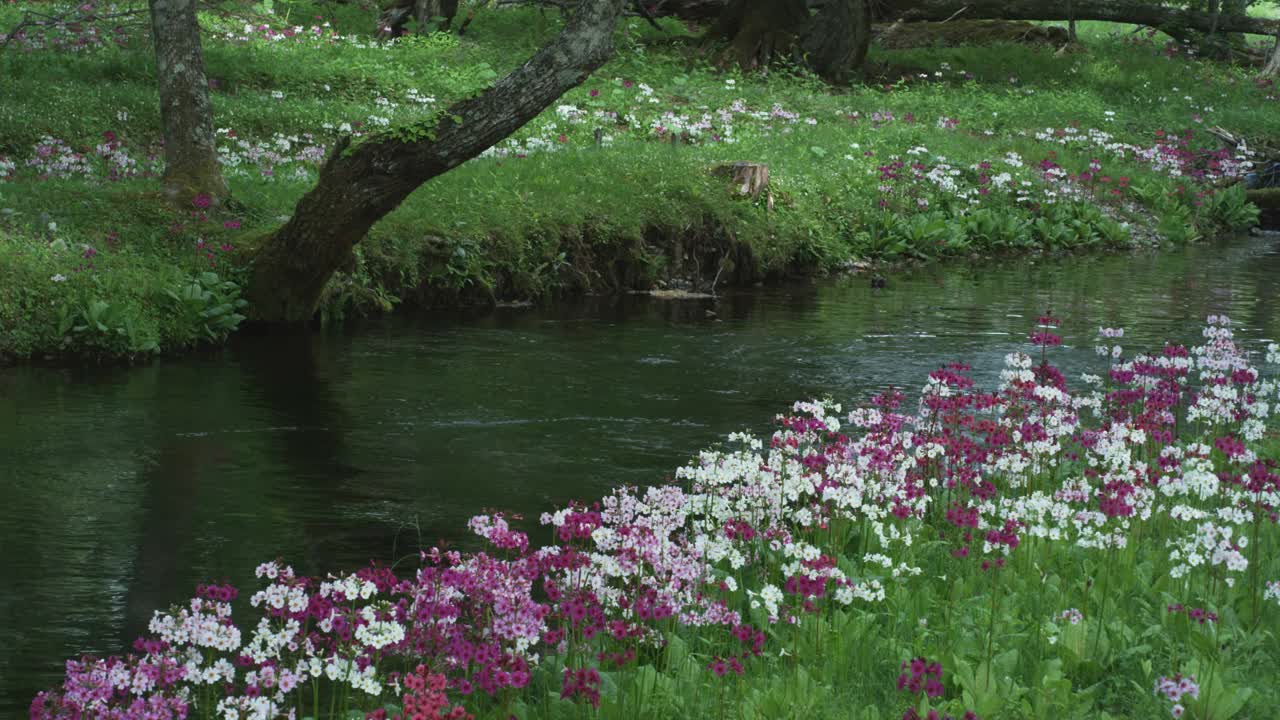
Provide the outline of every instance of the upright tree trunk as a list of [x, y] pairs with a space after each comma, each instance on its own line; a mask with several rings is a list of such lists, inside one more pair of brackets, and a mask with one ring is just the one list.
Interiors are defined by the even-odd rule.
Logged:
[[707, 40], [724, 39], [728, 41], [732, 58], [744, 69], [751, 69], [768, 64], [776, 54], [788, 54], [794, 47], [810, 16], [805, 0], [731, 0], [708, 32]]
[[253, 275], [246, 291], [256, 319], [278, 322], [303, 322], [311, 318], [330, 275], [348, 260], [352, 248], [377, 221], [397, 207], [416, 188], [486, 150], [527, 123], [568, 90], [580, 84], [613, 53], [613, 31], [625, 0], [583, 0], [569, 17], [561, 34], [524, 64], [477, 97], [455, 104], [432, 120], [405, 127], [396, 127], [354, 143], [340, 142], [321, 171], [317, 185], [299, 201], [290, 220], [263, 243], [254, 258]]
[[457, 13], [458, 5], [458, 0], [414, 0], [414, 16], [417, 26], [417, 32], [422, 33], [433, 28], [433, 20], [440, 18], [440, 25], [436, 29], [448, 29]]
[[205, 193], [215, 200], [225, 195], [226, 189], [217, 160], [212, 111], [204, 69], [195, 0], [149, 0], [155, 49], [165, 161], [163, 184], [170, 197], [180, 201]]
[[708, 40], [727, 39], [734, 58], [745, 70], [766, 64], [776, 55], [796, 55], [816, 73], [828, 81], [843, 82], [851, 70], [861, 67], [870, 43], [871, 25], [870, 0], [828, 0], [817, 14], [812, 16], [805, 0], [731, 0], [709, 31]]
[[813, 19], [802, 40], [802, 46], [807, 64], [817, 74], [830, 82], [840, 83], [845, 81], [850, 73], [861, 68], [869, 49], [872, 19], [870, 0], [828, 0], [825, 6]]

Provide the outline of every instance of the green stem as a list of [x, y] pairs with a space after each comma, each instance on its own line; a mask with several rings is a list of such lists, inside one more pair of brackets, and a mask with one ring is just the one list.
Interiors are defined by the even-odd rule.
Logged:
[[1099, 595], [1098, 626], [1094, 646], [1094, 655], [1096, 656], [1100, 646], [1100, 641], [1105, 621], [1105, 613], [1107, 597], [1107, 587], [1115, 551], [1114, 546], [1108, 550], [1107, 561], [1105, 564]]
[[991, 685], [991, 672], [993, 660], [994, 633], [998, 604], [998, 594], [996, 590], [996, 571], [995, 566], [992, 566], [991, 573], [992, 580], [991, 585], [991, 603], [988, 632], [986, 656], [986, 689], [990, 691]]

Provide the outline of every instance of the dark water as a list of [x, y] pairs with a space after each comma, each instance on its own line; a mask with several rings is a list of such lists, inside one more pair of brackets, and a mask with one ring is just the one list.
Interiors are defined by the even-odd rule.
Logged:
[[402, 318], [339, 335], [244, 338], [218, 355], [167, 361], [136, 369], [69, 370], [22, 368], [0, 370], [0, 717], [18, 717], [34, 691], [57, 681], [66, 656], [119, 651], [143, 628], [153, 609], [184, 599], [195, 582], [226, 578], [246, 584], [256, 563], [281, 555], [305, 572], [353, 568], [369, 560], [387, 561], [437, 539], [466, 542], [464, 519], [486, 507], [535, 515], [573, 498], [592, 499], [616, 484], [659, 482], [698, 450], [739, 429], [767, 430], [770, 418], [795, 400], [823, 394], [851, 401], [889, 384], [917, 387], [938, 364], [959, 359], [971, 362], [979, 378], [991, 382], [1005, 353], [1019, 348], [1036, 315], [1049, 307], [1066, 322], [1058, 361], [1075, 372], [1099, 368], [1091, 340], [1099, 324], [1127, 327], [1125, 345], [1134, 350], [1167, 337], [1193, 342], [1207, 313], [1228, 313], [1249, 345], [1280, 336], [1280, 240], [1250, 238], [1162, 254], [1002, 262], [986, 268], [931, 268], [890, 278], [886, 291], [872, 291], [865, 278], [678, 302], [639, 297], [594, 300], [541, 310], [504, 310], [472, 317]]

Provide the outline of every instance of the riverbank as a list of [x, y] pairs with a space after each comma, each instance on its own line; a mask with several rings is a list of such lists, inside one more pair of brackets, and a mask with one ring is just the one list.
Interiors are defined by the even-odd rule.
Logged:
[[[620, 31], [619, 54], [590, 80], [494, 151], [425, 186], [359, 245], [350, 267], [331, 283], [319, 315], [326, 320], [411, 306], [538, 300], [577, 293], [734, 284], [835, 272], [865, 264], [1186, 242], [1249, 225], [1257, 215], [1238, 189], [1218, 189], [1242, 173], [1247, 155], [1222, 145], [1204, 129], [1219, 124], [1247, 137], [1280, 136], [1274, 86], [1252, 82], [1247, 71], [1185, 57], [1142, 35], [1091, 28], [1083, 46], [1062, 51], [1045, 45], [873, 50], [874, 84], [834, 90], [797, 74], [746, 75], [714, 68], [694, 48], [695, 30], [667, 21], [659, 32], [636, 20]], [[556, 26], [555, 14], [532, 10], [480, 12], [464, 37], [437, 35], [382, 44], [368, 39], [372, 10], [293, 2], [288, 20], [231, 5], [202, 17], [220, 144], [235, 201], [217, 214], [193, 204], [175, 211], [157, 201], [156, 119], [150, 46], [136, 31], [124, 31], [118, 44], [85, 37], [30, 40], [0, 56], [0, 91], [9, 99], [0, 115], [0, 358], [139, 356], [223, 340], [252, 309], [238, 305], [236, 285], [255, 240], [289, 215], [336, 136], [419, 118], [480, 87], [525, 58]], [[739, 161], [768, 166], [769, 187], [745, 195], [718, 169]], [[0, 8], [2, 23], [15, 24], [22, 5]]]

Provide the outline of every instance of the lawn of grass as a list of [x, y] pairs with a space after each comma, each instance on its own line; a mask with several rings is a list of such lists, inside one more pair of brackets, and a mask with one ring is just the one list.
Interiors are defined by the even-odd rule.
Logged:
[[[633, 19], [619, 29], [617, 56], [584, 84], [492, 152], [426, 185], [376, 228], [330, 287], [320, 314], [327, 319], [388, 309], [402, 302], [431, 305], [533, 299], [586, 291], [613, 291], [710, 280], [737, 282], [834, 272], [854, 265], [1030, 251], [1063, 252], [1155, 241], [1179, 243], [1249, 225], [1253, 216], [1239, 191], [1214, 191], [1244, 171], [1205, 129], [1218, 124], [1260, 143], [1280, 135], [1274, 86], [1254, 82], [1249, 71], [1169, 53], [1152, 41], [1094, 24], [1082, 23], [1083, 46], [1065, 51], [1030, 44], [872, 51], [870, 85], [832, 88], [785, 66], [764, 74], [722, 69], [698, 49], [696, 30], [668, 20], [659, 32]], [[217, 215], [158, 203], [158, 116], [150, 45], [137, 28], [103, 45], [68, 51], [75, 35], [23, 40], [0, 58], [0, 210], [0, 356], [131, 355], [221, 339], [233, 327], [203, 314], [237, 306], [233, 291], [254, 240], [280, 223], [312, 181], [328, 147], [341, 133], [366, 134], [424, 117], [487, 84], [526, 57], [559, 27], [555, 11], [530, 9], [481, 10], [463, 37], [439, 34], [382, 44], [369, 38], [375, 11], [357, 4], [278, 3], [274, 15], [234, 2], [202, 15], [206, 61], [232, 203]], [[770, 192], [743, 198], [712, 168], [738, 160], [769, 165]], [[0, 6], [0, 28], [16, 24], [24, 5]], [[88, 322], [96, 302], [111, 306], [110, 323]], [[218, 292], [192, 291], [193, 280]]]

